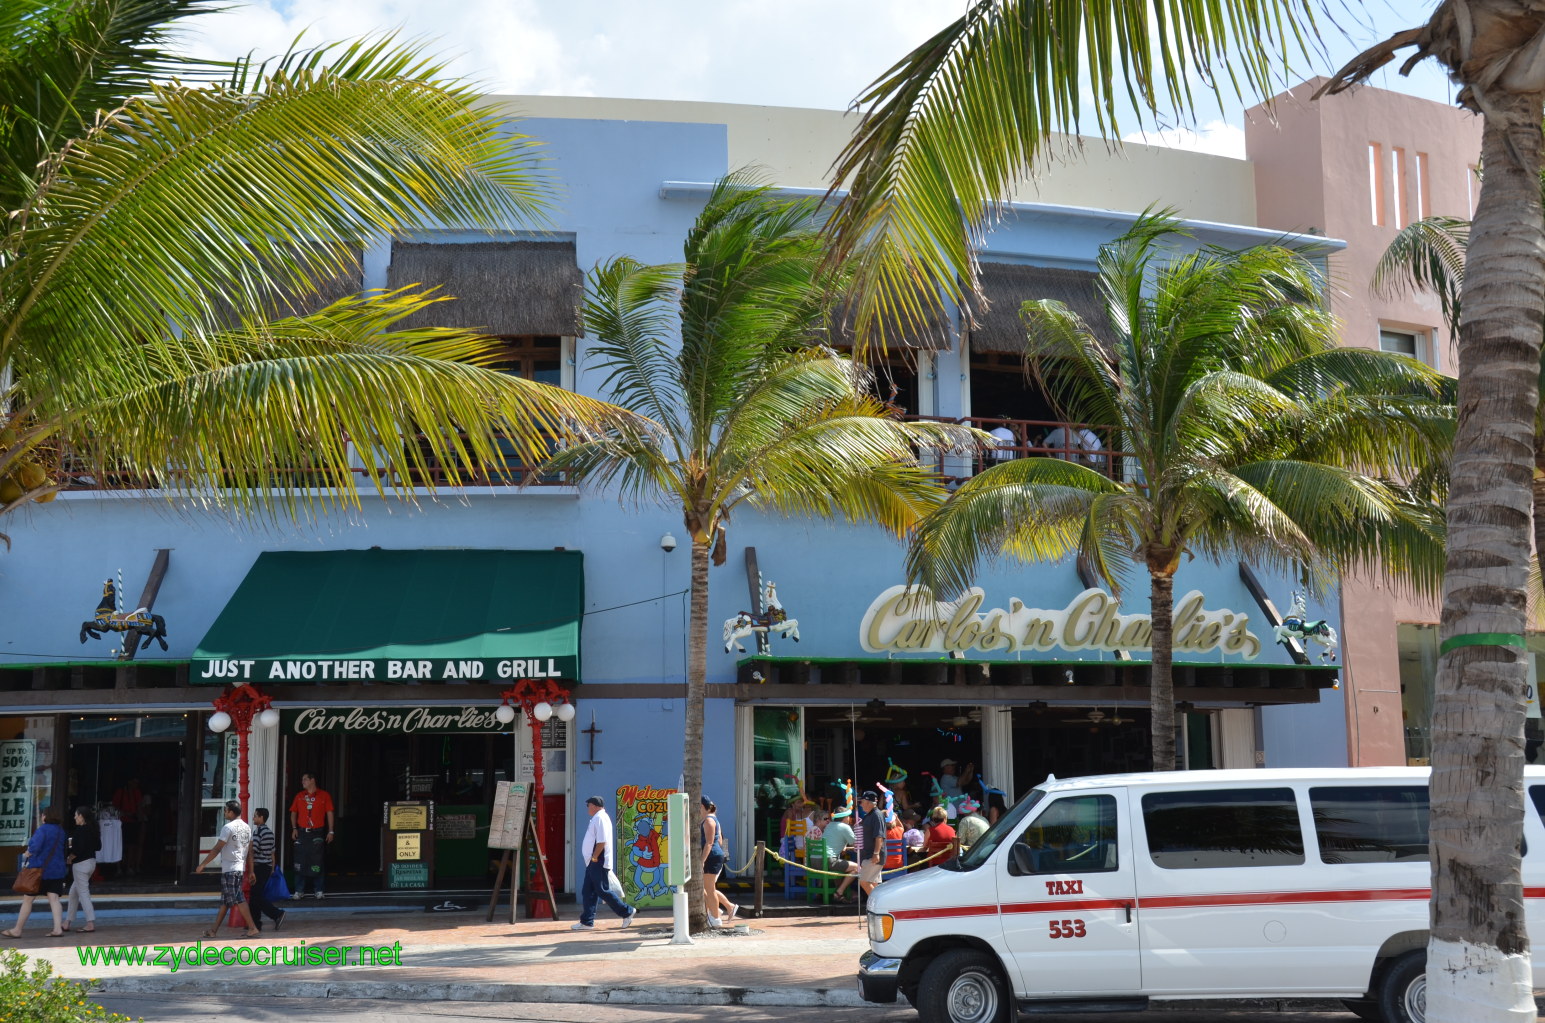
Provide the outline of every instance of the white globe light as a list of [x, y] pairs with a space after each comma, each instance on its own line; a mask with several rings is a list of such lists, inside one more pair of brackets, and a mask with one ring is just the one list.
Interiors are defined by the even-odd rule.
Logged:
[[546, 722], [553, 716], [553, 707], [545, 701], [536, 704], [532, 709], [532, 714], [535, 719], [540, 722]]
[[271, 708], [266, 708], [258, 715], [258, 722], [261, 727], [270, 728], [277, 726], [280, 722], [280, 716], [279, 712]]
[[496, 719], [503, 724], [508, 724], [513, 721], [516, 715], [515, 710], [507, 704], [501, 704], [494, 712]]
[[563, 703], [558, 706], [556, 710], [557, 717], [562, 721], [567, 722], [572, 720], [575, 716], [575, 707], [569, 703]]
[[229, 728], [232, 723], [230, 715], [223, 711], [217, 711], [209, 717], [208, 726], [211, 730], [218, 733], [223, 732]]

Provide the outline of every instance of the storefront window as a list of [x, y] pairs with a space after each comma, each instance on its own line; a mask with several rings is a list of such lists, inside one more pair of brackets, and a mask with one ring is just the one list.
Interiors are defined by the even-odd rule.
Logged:
[[791, 800], [797, 798], [800, 787], [794, 776], [803, 770], [804, 758], [801, 743], [801, 709], [796, 707], [755, 707], [753, 713], [753, 784], [756, 803], [757, 833], [775, 847], [778, 840], [776, 829], [779, 819]]

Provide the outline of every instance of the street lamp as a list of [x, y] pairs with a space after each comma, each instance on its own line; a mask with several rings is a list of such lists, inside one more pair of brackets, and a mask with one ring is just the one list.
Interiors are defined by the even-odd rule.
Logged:
[[228, 686], [212, 702], [214, 710], [207, 723], [212, 732], [223, 733], [234, 724], [237, 730], [238, 742], [238, 796], [244, 819], [248, 817], [249, 789], [249, 739], [254, 719], [259, 727], [269, 728], [279, 724], [279, 713], [271, 707], [271, 698], [249, 683]]
[[[515, 719], [515, 706], [524, 711], [531, 729], [533, 754], [533, 797], [535, 801], [536, 833], [539, 854], [544, 832], [543, 796], [544, 762], [541, 733], [543, 723], [555, 716], [566, 723], [574, 718], [575, 712], [568, 690], [552, 679], [520, 679], [501, 694], [501, 704], [495, 711], [495, 718], [506, 725]], [[550, 908], [553, 894], [550, 890], [546, 892]]]

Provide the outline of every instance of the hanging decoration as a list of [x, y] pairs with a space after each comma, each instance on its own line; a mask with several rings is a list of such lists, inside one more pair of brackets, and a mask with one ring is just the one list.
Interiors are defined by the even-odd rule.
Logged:
[[748, 637], [757, 636], [759, 640], [776, 633], [781, 637], [798, 642], [800, 638], [797, 619], [789, 617], [777, 596], [775, 582], [768, 582], [764, 592], [764, 609], [760, 614], [742, 610], [735, 616], [724, 621], [723, 628], [724, 649], [728, 653], [733, 649], [745, 654], [746, 650], [740, 641]]
[[1274, 634], [1276, 641], [1285, 645], [1295, 640], [1305, 643], [1311, 639], [1321, 647], [1320, 660], [1325, 661], [1338, 659], [1339, 639], [1335, 629], [1325, 620], [1308, 621], [1306, 610], [1306, 594], [1302, 591], [1294, 591], [1292, 606], [1280, 625], [1275, 627]]
[[131, 612], [121, 611], [119, 591], [111, 578], [103, 582], [103, 591], [93, 619], [82, 622], [79, 637], [81, 644], [86, 643], [88, 639], [101, 639], [105, 633], [120, 633], [125, 635], [124, 650], [148, 648], [152, 642], [159, 642], [162, 651], [168, 650], [166, 623], [163, 616], [151, 613], [148, 608], [141, 607]]

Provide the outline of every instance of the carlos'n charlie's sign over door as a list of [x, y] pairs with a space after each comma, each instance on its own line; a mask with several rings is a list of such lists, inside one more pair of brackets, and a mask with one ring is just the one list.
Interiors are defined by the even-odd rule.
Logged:
[[[972, 587], [957, 601], [937, 601], [927, 588], [898, 585], [885, 590], [871, 603], [860, 624], [860, 642], [870, 652], [933, 653], [976, 651], [984, 654], [1060, 650], [1131, 651], [1152, 649], [1152, 625], [1150, 614], [1120, 614], [1120, 601], [1102, 589], [1086, 589], [1061, 609], [1030, 608], [1020, 598], [1011, 598], [1008, 608], [982, 609], [986, 598], [982, 589]], [[1227, 609], [1206, 609], [1204, 595], [1194, 589], [1175, 600], [1173, 616], [1174, 651], [1200, 653], [1216, 650], [1252, 659], [1262, 650], [1261, 640], [1248, 629], [1250, 616]]]

